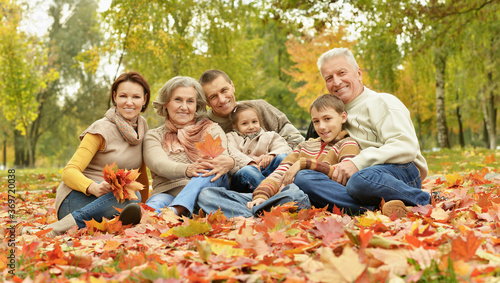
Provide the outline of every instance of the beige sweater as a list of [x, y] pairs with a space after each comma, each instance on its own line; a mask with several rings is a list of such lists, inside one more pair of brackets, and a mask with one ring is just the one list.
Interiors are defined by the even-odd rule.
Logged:
[[265, 131], [261, 130], [259, 134], [254, 138], [244, 137], [239, 133], [234, 131], [227, 133], [229, 154], [235, 159], [235, 168], [238, 170], [247, 165], [257, 157], [267, 154], [279, 155], [280, 154], [288, 154], [292, 152], [292, 150], [288, 145], [285, 139], [275, 132], [273, 131]]
[[[185, 152], [172, 153], [168, 153], [162, 148], [163, 138], [168, 129], [163, 125], [159, 127], [148, 131], [144, 139], [143, 156], [145, 163], [151, 172], [152, 180], [152, 195], [165, 192], [174, 196], [176, 196], [187, 184], [192, 179], [186, 176], [186, 168], [192, 163]], [[228, 155], [227, 146], [227, 138], [220, 126], [214, 123], [210, 131], [210, 133], [214, 139], [221, 137], [222, 145], [226, 150], [221, 154]]]
[[[91, 125], [80, 135], [80, 141], [88, 133], [101, 135], [105, 141], [104, 149], [97, 152], [90, 162], [82, 172], [84, 176], [94, 181], [99, 182], [104, 181], [102, 170], [107, 164], [111, 165], [115, 161], [118, 168], [131, 170], [140, 168], [143, 162], [142, 153], [142, 143], [135, 145], [130, 145], [122, 136], [115, 124], [111, 122], [106, 118], [102, 118]], [[57, 190], [55, 204], [57, 213], [63, 200], [68, 196], [72, 189], [63, 182], [62, 181]]]
[[428, 173], [427, 163], [420, 150], [419, 144], [411, 118], [410, 113], [403, 103], [396, 97], [390, 94], [382, 93], [378, 93], [365, 87], [363, 93], [358, 97], [346, 105], [346, 110], [348, 114], [348, 120], [344, 127], [349, 133], [359, 144], [362, 150], [360, 154], [355, 157], [351, 160], [359, 170], [375, 165], [388, 163], [401, 164], [407, 163], [413, 161], [420, 171], [421, 179], [424, 180]]
[[[264, 130], [269, 131], [273, 131], [277, 133], [285, 139], [292, 150], [301, 142], [305, 140], [304, 138], [288, 119], [285, 114], [264, 100], [256, 100], [242, 101], [253, 105], [259, 112], [261, 119], [262, 117], [261, 125]], [[226, 134], [232, 131], [232, 126], [229, 117], [223, 118], [214, 115], [211, 108], [208, 111], [208, 118], [219, 124]]]

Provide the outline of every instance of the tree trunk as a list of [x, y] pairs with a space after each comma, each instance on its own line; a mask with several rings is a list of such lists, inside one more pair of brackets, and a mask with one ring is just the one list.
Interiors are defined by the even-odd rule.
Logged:
[[[459, 103], [458, 103], [457, 103], [456, 112], [459, 129], [459, 139], [460, 145], [463, 149], [465, 146], [465, 142], [464, 138], [463, 127], [461, 119], [461, 115]], [[458, 91], [457, 92], [456, 98], [457, 102], [458, 102], [459, 98]]]
[[3, 164], [4, 168], [7, 168], [7, 157], [6, 159], [7, 151], [7, 137], [6, 132], [4, 137], [3, 152]]
[[489, 148], [489, 136], [487, 128], [485, 119], [483, 117], [483, 142], [484, 148]]
[[448, 133], [446, 118], [445, 105], [445, 79], [446, 59], [446, 55], [443, 54], [440, 48], [436, 48], [434, 53], [435, 53], [434, 63], [436, 70], [436, 97], [437, 133], [438, 143], [439, 147], [444, 148], [450, 148]]
[[19, 131], [15, 130], [14, 133], [14, 147], [15, 155], [14, 166], [22, 168], [27, 166], [28, 163], [25, 145], [25, 140], [24, 138]]
[[492, 72], [490, 71], [488, 74], [488, 84], [487, 84], [490, 88], [485, 95], [487, 96], [486, 101], [485, 118], [486, 126], [488, 131], [489, 139], [489, 149], [495, 150], [497, 146], [496, 137], [496, 112], [494, 100], [494, 88], [490, 86], [494, 85]]

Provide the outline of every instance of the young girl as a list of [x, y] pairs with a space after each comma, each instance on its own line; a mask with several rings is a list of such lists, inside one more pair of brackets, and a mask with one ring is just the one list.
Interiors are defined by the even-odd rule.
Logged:
[[292, 151], [283, 137], [273, 131], [265, 131], [261, 126], [261, 120], [257, 109], [250, 104], [246, 103], [239, 103], [230, 115], [233, 128], [232, 132], [227, 133], [228, 145], [229, 154], [235, 158], [235, 167], [238, 171], [232, 176], [231, 183], [231, 189], [240, 192], [252, 192], [260, 183], [263, 180], [272, 173], [286, 156]]

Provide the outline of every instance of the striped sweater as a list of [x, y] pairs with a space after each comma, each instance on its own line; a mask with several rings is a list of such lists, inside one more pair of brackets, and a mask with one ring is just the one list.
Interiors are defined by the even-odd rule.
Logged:
[[281, 191], [282, 182], [285, 172], [296, 162], [300, 162], [300, 170], [309, 169], [324, 173], [331, 178], [336, 164], [343, 161], [347, 161], [357, 155], [360, 151], [359, 145], [350, 137], [346, 131], [341, 131], [337, 137], [332, 142], [325, 144], [320, 138], [312, 139], [302, 142], [296, 147], [294, 151], [285, 158], [274, 172], [261, 182], [261, 184], [254, 190], [253, 195], [254, 200], [258, 198], [268, 199]]

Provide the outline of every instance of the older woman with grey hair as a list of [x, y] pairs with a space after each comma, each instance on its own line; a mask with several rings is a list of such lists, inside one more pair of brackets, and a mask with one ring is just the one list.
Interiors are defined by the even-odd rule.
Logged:
[[147, 132], [143, 144], [143, 153], [144, 161], [151, 171], [153, 192], [146, 204], [160, 213], [163, 208], [170, 208], [179, 215], [188, 215], [193, 213], [199, 192], [206, 187], [224, 187], [229, 188], [227, 172], [216, 171], [211, 165], [212, 160], [202, 156], [196, 147], [196, 143], [203, 143], [208, 132], [214, 139], [221, 137], [222, 145], [226, 150], [222, 153], [223, 158], [230, 158], [227, 151], [227, 141], [225, 133], [219, 125], [206, 118], [206, 103], [204, 91], [199, 83], [191, 77], [177, 76], [164, 83], [166, 84], [161, 88], [153, 105], [158, 115], [165, 117], [165, 124]]

